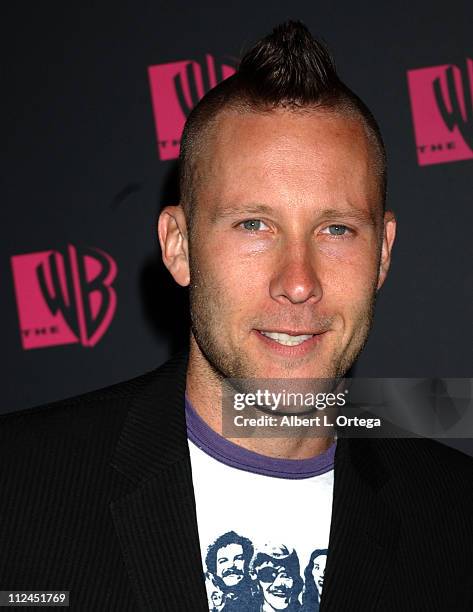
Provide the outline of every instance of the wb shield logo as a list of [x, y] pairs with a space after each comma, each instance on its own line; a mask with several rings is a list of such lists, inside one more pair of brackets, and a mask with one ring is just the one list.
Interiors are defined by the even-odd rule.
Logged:
[[178, 158], [181, 134], [187, 117], [196, 104], [206, 93], [220, 82], [234, 73], [235, 69], [231, 66], [215, 60], [212, 55], [207, 54], [201, 61], [182, 61], [152, 66], [148, 68], [152, 102], [158, 145], [158, 153], [161, 161]]
[[[461, 81], [457, 78], [453, 67], [449, 66], [445, 72], [445, 77], [447, 88], [447, 94], [445, 97], [442, 87], [442, 83], [440, 77], [435, 79], [433, 85], [434, 92], [437, 105], [443, 120], [449, 131], [453, 131], [457, 127], [464, 141], [473, 152], [473, 112], [472, 97], [473, 75], [468, 64], [472, 64], [471, 60], [467, 60], [466, 70], [460, 72]], [[458, 94], [461, 90], [462, 94]]]
[[473, 61], [468, 58], [463, 66], [445, 65], [408, 71], [408, 82], [419, 164], [424, 165], [471, 159], [473, 158]]
[[107, 330], [113, 318], [116, 308], [116, 294], [112, 284], [116, 276], [117, 268], [113, 259], [99, 248], [69, 246], [63, 251], [47, 251], [15, 256], [11, 257], [22, 344], [24, 349], [40, 348], [63, 344], [79, 343], [88, 347], [95, 346]]

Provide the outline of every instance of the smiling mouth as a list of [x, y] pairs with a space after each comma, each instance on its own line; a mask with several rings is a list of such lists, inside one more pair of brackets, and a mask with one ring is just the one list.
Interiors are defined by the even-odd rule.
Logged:
[[314, 337], [315, 334], [301, 334], [297, 335], [289, 334], [281, 332], [272, 332], [260, 330], [258, 331], [263, 335], [271, 339], [284, 346], [297, 346], [310, 339]]

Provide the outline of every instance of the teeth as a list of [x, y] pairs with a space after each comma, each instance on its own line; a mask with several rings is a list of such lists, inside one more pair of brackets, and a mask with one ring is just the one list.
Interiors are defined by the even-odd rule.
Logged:
[[313, 336], [313, 334], [305, 335], [292, 336], [284, 333], [273, 332], [269, 332], [261, 331], [261, 333], [267, 337], [272, 339], [283, 345], [288, 346], [296, 346], [309, 339]]

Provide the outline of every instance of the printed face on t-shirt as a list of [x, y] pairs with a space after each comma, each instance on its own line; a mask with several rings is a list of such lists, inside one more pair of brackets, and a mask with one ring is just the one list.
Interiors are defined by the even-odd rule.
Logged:
[[321, 592], [323, 586], [324, 576], [325, 569], [327, 556], [325, 555], [320, 555], [314, 558], [313, 565], [312, 574], [319, 593]]
[[271, 561], [267, 561], [257, 568], [257, 579], [261, 588], [265, 602], [270, 605], [269, 610], [283, 610], [287, 608], [291, 602], [291, 598], [294, 585], [294, 581], [284, 566], [280, 565], [274, 565]]
[[216, 564], [216, 575], [222, 579], [226, 586], [234, 586], [240, 582], [244, 576], [244, 562], [245, 564], [242, 545], [234, 543], [236, 544], [229, 544], [219, 549], [217, 553]]
[[218, 611], [222, 610], [225, 604], [224, 594], [215, 582], [211, 575], [212, 574], [207, 573], [205, 583], [207, 593], [208, 603], [212, 606], [212, 610]]

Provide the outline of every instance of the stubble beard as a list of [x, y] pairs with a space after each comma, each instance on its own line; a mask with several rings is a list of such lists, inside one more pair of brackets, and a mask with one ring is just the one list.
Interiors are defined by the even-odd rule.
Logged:
[[[210, 275], [204, 275], [191, 256], [191, 279], [189, 295], [192, 333], [199, 350], [216, 377], [220, 380], [227, 378], [265, 378], [264, 374], [257, 372], [256, 367], [238, 347], [228, 348], [224, 341], [228, 334], [224, 324], [224, 313], [231, 312], [231, 303], [225, 300], [223, 289], [209, 279]], [[317, 378], [340, 378], [345, 376], [366, 344], [373, 320], [376, 297], [376, 283], [373, 283], [366, 304], [360, 308], [356, 316], [352, 335], [347, 346], [331, 355], [329, 362], [322, 371], [317, 373]], [[292, 372], [296, 363], [288, 360], [282, 367], [284, 373], [278, 378], [293, 378]]]

